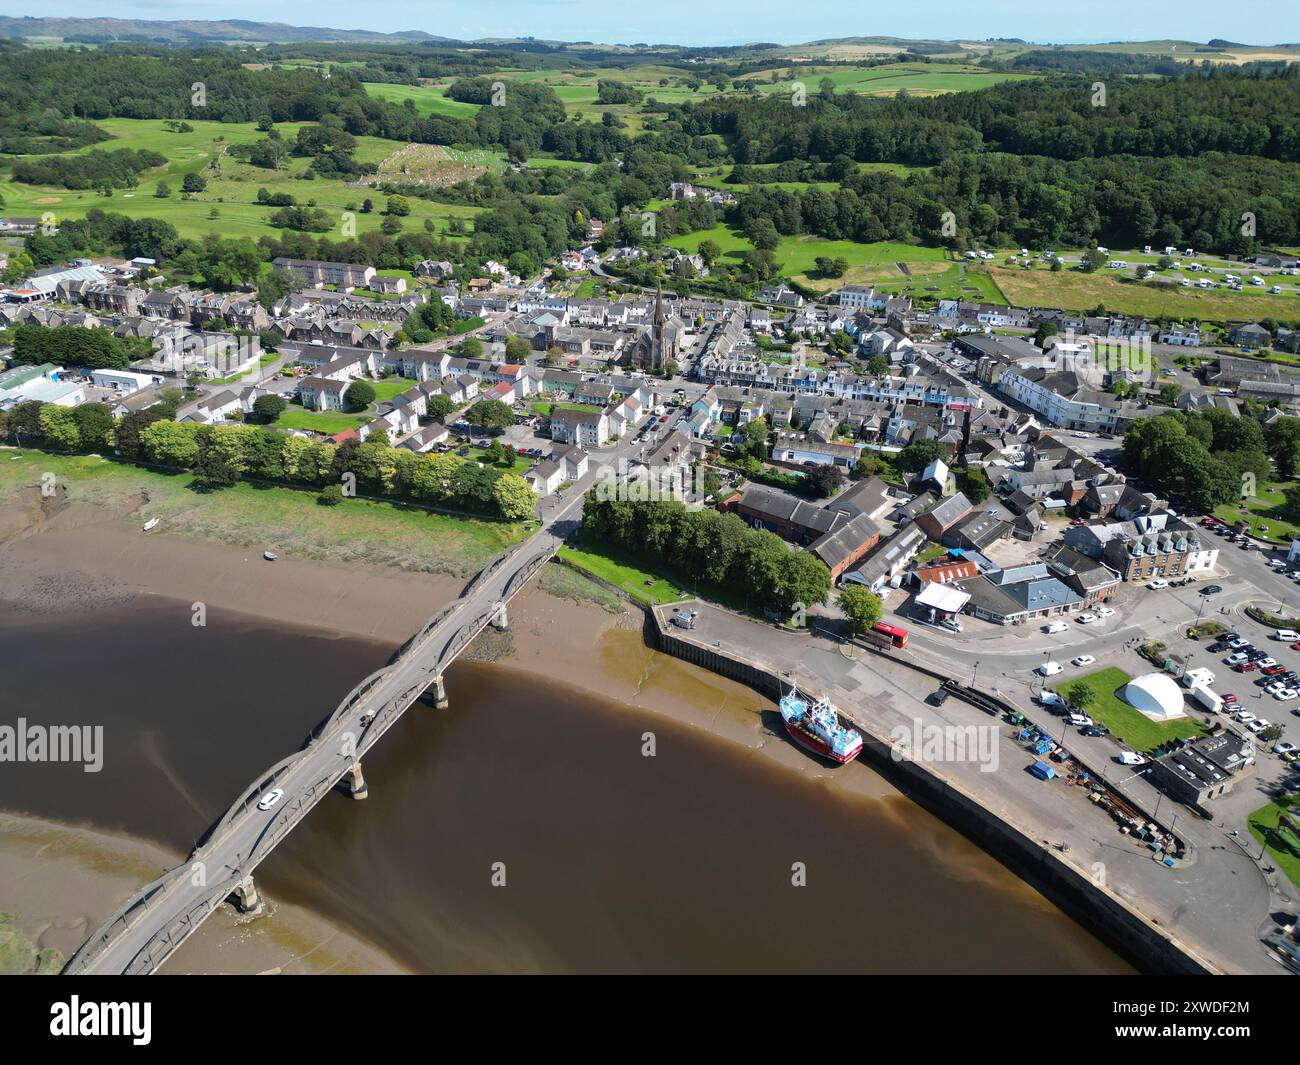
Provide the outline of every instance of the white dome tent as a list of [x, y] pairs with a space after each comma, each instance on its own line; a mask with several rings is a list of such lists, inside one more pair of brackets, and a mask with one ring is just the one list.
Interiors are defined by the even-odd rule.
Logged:
[[1124, 700], [1148, 717], [1157, 721], [1165, 721], [1186, 716], [1182, 693], [1175, 681], [1165, 673], [1151, 672], [1135, 678], [1128, 682], [1123, 691]]

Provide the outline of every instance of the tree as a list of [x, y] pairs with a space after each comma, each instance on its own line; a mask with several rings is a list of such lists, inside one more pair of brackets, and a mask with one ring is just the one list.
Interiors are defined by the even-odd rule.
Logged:
[[168, 198], [171, 194], [170, 188], [166, 182], [160, 180], [156, 186], [154, 194], [155, 198]]
[[898, 464], [902, 469], [919, 473], [937, 459], [946, 461], [948, 457], [947, 451], [943, 444], [936, 440], [927, 439], [917, 441], [906, 446], [898, 454]]
[[832, 464], [817, 464], [808, 469], [804, 478], [804, 483], [810, 494], [816, 498], [824, 498], [833, 494], [844, 483], [844, 473], [839, 467]]
[[50, 446], [65, 451], [75, 451], [81, 447], [81, 436], [72, 409], [47, 402], [39, 408], [39, 426], [41, 435]]
[[197, 426], [191, 423], [179, 423], [161, 419], [145, 428], [140, 435], [144, 456], [151, 462], [161, 465], [188, 468], [197, 460], [199, 448], [196, 438]]
[[521, 477], [512, 473], [505, 473], [498, 477], [492, 487], [492, 499], [500, 516], [508, 520], [517, 521], [532, 517], [535, 513], [537, 497], [531, 486]]
[[399, 195], [391, 195], [387, 202], [386, 213], [391, 216], [398, 217], [408, 216], [411, 211], [410, 202], [406, 197]]
[[475, 403], [466, 413], [465, 418], [472, 425], [488, 431], [501, 431], [514, 424], [514, 413], [510, 406], [498, 400], [485, 400]]
[[869, 630], [882, 616], [883, 606], [879, 597], [860, 584], [847, 582], [841, 589], [838, 596], [839, 606], [848, 619], [853, 633], [859, 635]]
[[264, 424], [275, 421], [288, 405], [287, 401], [278, 395], [269, 394], [258, 397], [254, 402], [252, 410], [255, 420]]
[[1080, 681], [1071, 685], [1065, 692], [1066, 701], [1071, 706], [1080, 710], [1085, 710], [1095, 702], [1095, 694], [1089, 685]]
[[1285, 416], [1277, 419], [1269, 426], [1267, 434], [1267, 444], [1270, 456], [1275, 464], [1279, 477], [1289, 480], [1293, 479], [1300, 470], [1300, 418]]
[[354, 380], [346, 390], [343, 397], [345, 409], [351, 412], [366, 411], [375, 400], [377, 394], [372, 384], [363, 380]]
[[427, 412], [430, 417], [437, 419], [443, 419], [454, 410], [454, 405], [449, 396], [441, 393], [437, 393], [428, 397], [427, 404]]
[[186, 173], [183, 179], [182, 186], [182, 191], [186, 193], [194, 194], [202, 192], [206, 189], [207, 183], [206, 179], [196, 172]]
[[956, 474], [956, 481], [958, 489], [974, 504], [979, 504], [988, 498], [991, 493], [991, 488], [987, 476], [982, 469], [974, 468], [960, 468]]

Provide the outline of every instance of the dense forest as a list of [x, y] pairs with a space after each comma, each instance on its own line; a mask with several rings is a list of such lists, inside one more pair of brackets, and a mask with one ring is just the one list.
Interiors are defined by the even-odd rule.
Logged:
[[[804, 234], [866, 242], [893, 240], [952, 246], [1191, 245], [1205, 251], [1251, 254], [1259, 247], [1300, 244], [1300, 72], [1260, 63], [1245, 69], [1182, 67], [1178, 77], [1124, 76], [1132, 64], [1102, 56], [1099, 68], [1114, 71], [1100, 100], [1091, 76], [1065, 73], [928, 98], [883, 98], [837, 93], [829, 83], [796, 108], [784, 93], [710, 94], [682, 104], [645, 104], [643, 133], [630, 134], [612, 114], [599, 123], [568, 114], [550, 85], [485, 72], [505, 55], [529, 68], [580, 69], [584, 63], [554, 49], [469, 55], [442, 46], [340, 45], [268, 48], [265, 59], [302, 51], [364, 66], [317, 69], [242, 65], [239, 50], [115, 47], [83, 52], [17, 51], [0, 68], [0, 138], [56, 144], [93, 136], [88, 119], [112, 116], [258, 122], [267, 136], [231, 152], [258, 165], [278, 169], [287, 154], [311, 156], [316, 174], [349, 178], [363, 170], [351, 158], [356, 137], [370, 135], [397, 141], [491, 148], [519, 164], [539, 152], [598, 165], [586, 171], [552, 168], [492, 174], [452, 188], [402, 188], [407, 194], [480, 207], [467, 254], [541, 264], [584, 236], [586, 218], [607, 220], [606, 240], [644, 241], [639, 222], [627, 218], [662, 198], [669, 183], [691, 179], [693, 167], [731, 164], [739, 202], [724, 211], [705, 204], [659, 205], [650, 244], [724, 220], [743, 231], [755, 247], [744, 260], [751, 278], [771, 277], [779, 267], [770, 254], [781, 236]], [[33, 257], [39, 263], [79, 242], [79, 251], [116, 239], [133, 254], [191, 256], [203, 277], [230, 276], [224, 244], [181, 242], [166, 223], [107, 221], [102, 214], [58, 241], [37, 235]], [[414, 255], [446, 255], [451, 245], [428, 234], [335, 241], [300, 231], [320, 228], [287, 203], [278, 220], [291, 232], [255, 245], [260, 251], [403, 265]], [[16, 180], [78, 188], [130, 185], [141, 166], [155, 165], [139, 153], [94, 150], [79, 156], [29, 156], [13, 168]], [[452, 74], [448, 97], [480, 106], [466, 117], [421, 116], [414, 107], [369, 97], [361, 82], [379, 72], [396, 81]], [[275, 122], [310, 122], [293, 140], [279, 138]], [[1045, 51], [1035, 61], [1068, 63], [1068, 51]], [[607, 77], [604, 95], [622, 98], [627, 86]], [[904, 164], [911, 172], [861, 168], [864, 163]], [[720, 60], [693, 75], [707, 79], [726, 65]], [[729, 66], [745, 69], [750, 58], [736, 54]]]

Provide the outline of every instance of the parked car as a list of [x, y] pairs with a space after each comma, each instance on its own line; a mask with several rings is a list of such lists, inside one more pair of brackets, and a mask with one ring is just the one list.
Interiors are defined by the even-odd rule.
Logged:
[[1169, 586], [1167, 581], [1159, 578], [1149, 581], [1146, 587], [1151, 590], [1162, 590], [1168, 588]]
[[1131, 766], [1139, 766], [1147, 764], [1147, 759], [1141, 755], [1131, 751], [1123, 751], [1115, 758], [1120, 764]]
[[1222, 696], [1222, 700], [1225, 706], [1233, 706], [1239, 704], [1239, 697], [1234, 693], [1229, 693]]
[[1248, 661], [1242, 661], [1233, 666], [1234, 670], [1241, 673], [1254, 672], [1258, 667], [1254, 662]]
[[1048, 706], [1065, 706], [1063, 698], [1057, 692], [1052, 689], [1043, 688], [1036, 696], [1037, 700], [1041, 705]]
[[1088, 715], [1077, 712], [1071, 712], [1068, 716], [1068, 721], [1071, 725], [1080, 726], [1090, 726], [1095, 725], [1093, 721]]
[[[1253, 722], [1249, 723], [1246, 727], [1254, 733], [1258, 733], [1272, 726], [1270, 721], [1262, 718], [1258, 718]], [[1291, 697], [1296, 697], [1293, 692]]]
[[1225, 659], [1225, 664], [1233, 666], [1246, 662], [1249, 656], [1244, 652], [1239, 650], [1228, 655]]
[[1096, 660], [1094, 656], [1085, 654], [1077, 657], [1072, 660], [1072, 665], [1079, 667], [1088, 666], [1094, 664]]
[[1201, 589], [1201, 594], [1205, 596], [1211, 596], [1217, 594], [1222, 591], [1222, 587], [1216, 584], [1212, 584]]
[[1097, 616], [1091, 613], [1085, 613], [1078, 616], [1077, 620], [1080, 624], [1087, 625], [1092, 623], [1098, 620]]
[[1037, 667], [1036, 672], [1043, 676], [1052, 676], [1061, 673], [1063, 668], [1060, 664], [1054, 661], [1047, 661]]
[[1278, 754], [1283, 755], [1295, 752], [1300, 749], [1295, 744], [1288, 742], [1278, 742], [1272, 747], [1273, 752]]
[[1096, 615], [1100, 618], [1109, 618], [1115, 614], [1115, 609], [1103, 605], [1097, 607], [1095, 611]]
[[1081, 735], [1092, 737], [1103, 737], [1109, 734], [1109, 730], [1104, 726], [1094, 724], [1089, 726], [1085, 726], [1080, 729]]
[[1285, 667], [1279, 664], [1266, 666], [1261, 663], [1260, 666], [1262, 672], [1268, 676], [1275, 676], [1285, 672]]

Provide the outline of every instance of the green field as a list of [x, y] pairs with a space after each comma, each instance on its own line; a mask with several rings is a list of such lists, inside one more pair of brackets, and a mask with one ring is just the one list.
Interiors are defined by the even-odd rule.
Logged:
[[326, 412], [309, 411], [298, 408], [292, 408], [282, 412], [274, 423], [275, 427], [283, 429], [294, 429], [332, 435], [350, 429], [356, 429], [369, 420], [369, 416], [355, 415], [332, 411]]
[[42, 474], [52, 473], [59, 485], [67, 488], [69, 502], [94, 504], [120, 513], [144, 492], [149, 499], [131, 518], [161, 517], [160, 533], [245, 547], [266, 548], [335, 562], [362, 561], [422, 572], [445, 572], [461, 576], [476, 572], [492, 557], [527, 534], [522, 525], [435, 514], [401, 504], [350, 498], [334, 508], [317, 506], [315, 491], [239, 484], [216, 492], [200, 493], [192, 490], [190, 474], [168, 474], [92, 456], [66, 456], [4, 447], [0, 452], [0, 501], [10, 502], [19, 491], [41, 483]]
[[[842, 240], [834, 241], [803, 235], [782, 237], [774, 253], [781, 274], [821, 291], [837, 289], [847, 284], [875, 283], [885, 287], [910, 285], [923, 295], [923, 286], [934, 276], [947, 276], [954, 268], [943, 249], [893, 242], [866, 244]], [[738, 229], [720, 223], [710, 228], [671, 238], [667, 244], [692, 254], [697, 253], [702, 242], [710, 239], [722, 249], [722, 259], [737, 263], [753, 246], [747, 236]], [[835, 279], [814, 277], [815, 259], [821, 256], [846, 259], [850, 267], [843, 277]], [[899, 262], [906, 263], [912, 275], [910, 279], [897, 267]]]
[[990, 265], [989, 274], [1014, 306], [1060, 307], [1069, 310], [1088, 311], [1100, 305], [1110, 311], [1152, 318], [1167, 317], [1176, 319], [1210, 321], [1257, 320], [1262, 317], [1273, 317], [1282, 321], [1300, 320], [1300, 298], [1293, 294], [1274, 295], [1260, 289], [1242, 291], [1185, 289], [1177, 286], [1126, 282], [1099, 272], [1088, 273], [1068, 268], [1054, 273], [1042, 265], [1029, 270]]
[[1251, 534], [1257, 537], [1279, 543], [1288, 543], [1293, 539], [1300, 536], [1300, 517], [1286, 509], [1285, 490], [1295, 486], [1293, 482], [1262, 486], [1256, 495], [1244, 500], [1244, 510], [1239, 503], [1224, 503], [1214, 509], [1213, 516], [1231, 526], [1243, 520], [1248, 523]]
[[1092, 699], [1082, 711], [1109, 729], [1119, 739], [1137, 751], [1148, 751], [1171, 739], [1195, 736], [1204, 733], [1204, 728], [1192, 717], [1176, 719], [1167, 723], [1156, 723], [1125, 702], [1118, 694], [1132, 677], [1119, 668], [1109, 667], [1072, 680], [1062, 685], [1057, 692], [1068, 699], [1070, 689], [1076, 684], [1083, 684], [1092, 694]]
[[631, 560], [616, 554], [611, 550], [603, 548], [598, 552], [562, 546], [558, 552], [559, 557], [622, 590], [638, 601], [651, 605], [671, 603], [692, 597], [689, 593], [671, 582], [641, 569]]
[[454, 118], [472, 117], [479, 109], [478, 105], [450, 99], [445, 94], [445, 87], [450, 82], [414, 86], [388, 83], [364, 82], [363, 87], [368, 95], [392, 103], [403, 104], [408, 100], [412, 101], [417, 112], [423, 117], [438, 115]]
[[1285, 810], [1294, 820], [1300, 811], [1300, 795], [1292, 794], [1258, 808], [1247, 817], [1249, 830], [1257, 842], [1267, 847], [1268, 852], [1293, 883], [1300, 888], [1300, 856], [1281, 844], [1272, 833], [1279, 825], [1279, 815]]
[[[166, 165], [141, 174], [137, 189], [117, 189], [108, 198], [95, 191], [33, 186], [12, 182], [10, 165], [0, 166], [0, 192], [6, 213], [40, 215], [48, 210], [58, 217], [78, 218], [94, 207], [132, 217], [157, 217], [172, 223], [184, 238], [198, 239], [212, 232], [225, 237], [276, 236], [286, 232], [271, 225], [268, 219], [276, 209], [256, 204], [258, 189], [291, 194], [299, 204], [317, 206], [338, 217], [335, 230], [321, 235], [341, 240], [349, 220], [358, 235], [381, 227], [384, 194], [365, 188], [349, 188], [343, 180], [303, 177], [310, 167], [309, 158], [291, 156], [284, 170], [277, 172], [234, 160], [226, 154], [230, 146], [263, 138], [252, 123], [192, 122], [193, 132], [172, 133], [158, 120], [110, 119], [96, 123], [113, 135], [113, 139], [68, 154], [123, 148], [155, 150], [171, 161]], [[451, 206], [411, 197], [411, 214], [402, 220], [406, 231], [423, 231], [425, 218], [433, 221], [437, 232], [444, 235], [453, 216], [469, 222], [482, 209], [469, 206]], [[398, 142], [358, 136], [355, 159], [377, 164], [404, 146]], [[195, 171], [209, 180], [205, 192], [185, 197], [180, 190], [184, 175]], [[300, 124], [286, 123], [276, 126], [287, 142], [295, 138]], [[160, 200], [153, 193], [160, 179], [171, 187], [171, 197]], [[368, 214], [358, 209], [365, 198], [371, 198], [378, 209]]]

